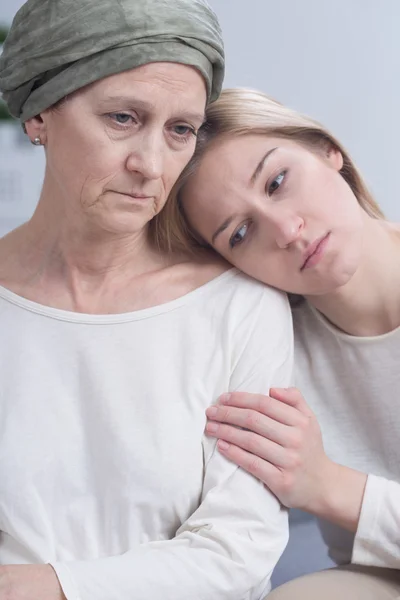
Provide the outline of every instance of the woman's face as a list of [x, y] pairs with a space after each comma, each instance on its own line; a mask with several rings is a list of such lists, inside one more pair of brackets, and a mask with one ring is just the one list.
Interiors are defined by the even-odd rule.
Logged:
[[288, 292], [306, 295], [326, 294], [347, 283], [356, 271], [361, 261], [363, 226], [365, 214], [351, 190], [339, 172], [342, 166], [342, 154], [333, 150], [323, 155], [309, 151], [303, 146], [291, 141], [259, 135], [247, 135], [240, 137], [231, 137], [215, 143], [208, 149], [199, 166], [182, 191], [182, 206], [191, 226], [218, 252], [230, 262], [248, 274], [268, 284]]
[[206, 102], [206, 86], [202, 75], [192, 67], [170, 63], [153, 63], [103, 79], [74, 94], [57, 108], [43, 112], [40, 135], [45, 144], [47, 157], [46, 180], [52, 195], [61, 200], [65, 216], [79, 221], [86, 220], [110, 232], [131, 233], [141, 230], [163, 207], [172, 186], [193, 154], [197, 131], [203, 122]]

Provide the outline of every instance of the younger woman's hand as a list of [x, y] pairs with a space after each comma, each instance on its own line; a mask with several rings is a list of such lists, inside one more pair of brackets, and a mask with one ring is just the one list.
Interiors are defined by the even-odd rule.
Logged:
[[207, 410], [208, 421], [206, 431], [211, 436], [219, 438], [218, 447], [222, 454], [264, 482], [285, 506], [316, 512], [318, 503], [323, 499], [326, 479], [333, 475], [334, 465], [327, 457], [324, 451], [321, 432], [316, 418], [301, 394], [296, 388], [282, 389], [270, 389], [270, 396], [237, 392], [221, 396], [219, 404], [211, 407]]

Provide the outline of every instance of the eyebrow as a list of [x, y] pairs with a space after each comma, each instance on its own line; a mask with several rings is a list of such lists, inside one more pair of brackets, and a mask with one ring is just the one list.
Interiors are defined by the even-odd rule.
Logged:
[[[267, 152], [263, 157], [257, 166], [250, 180], [250, 184], [254, 185], [257, 179], [260, 175], [268, 159], [272, 154], [274, 152], [278, 149], [278, 147], [274, 147]], [[236, 215], [232, 215], [226, 219], [217, 229], [214, 233], [212, 237], [212, 244], [214, 244], [216, 239], [221, 233], [227, 229], [234, 219], [235, 219]]]
[[250, 179], [250, 185], [254, 185], [257, 179], [260, 175], [268, 159], [272, 154], [274, 152], [279, 148], [277, 147], [270, 149], [263, 157], [257, 166], [251, 178]]
[[234, 214], [227, 218], [218, 228], [213, 235], [211, 241], [213, 245], [216, 239], [222, 232], [226, 230], [235, 218], [237, 214]]
[[[107, 107], [115, 103], [125, 104], [132, 108], [147, 111], [154, 110], [154, 105], [150, 102], [142, 100], [136, 99], [131, 96], [117, 95], [115, 96], [110, 96], [101, 99], [101, 106]], [[185, 119], [194, 120], [200, 122], [200, 124], [203, 124], [205, 120], [205, 113], [195, 113], [188, 111], [182, 110], [179, 114], [179, 119]]]

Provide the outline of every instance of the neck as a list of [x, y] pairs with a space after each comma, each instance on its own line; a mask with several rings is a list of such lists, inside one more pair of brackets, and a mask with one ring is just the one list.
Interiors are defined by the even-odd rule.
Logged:
[[80, 273], [83, 278], [101, 279], [109, 275], [123, 274], [128, 271], [132, 274], [141, 274], [150, 268], [155, 268], [154, 260], [161, 261], [150, 243], [147, 227], [138, 232], [116, 233], [108, 231], [82, 223], [79, 227], [62, 218], [59, 222], [50, 221], [42, 218], [40, 205], [25, 229], [30, 248], [36, 248], [35, 260], [38, 270], [65, 276], [66, 272], [73, 272]]
[[384, 334], [400, 326], [400, 227], [392, 225], [386, 221], [371, 219], [367, 216], [364, 240], [362, 261], [359, 267], [348, 283], [332, 292], [321, 296], [308, 296], [307, 300], [338, 328], [351, 335], [358, 336], [375, 336]]
[[4, 268], [0, 269], [0, 279], [13, 288], [13, 280], [19, 283], [14, 289], [21, 289], [23, 294], [29, 295], [25, 290], [40, 289], [43, 294], [56, 297], [62, 293], [70, 298], [72, 306], [79, 307], [111, 294], [117, 297], [130, 283], [134, 284], [136, 279], [164, 268], [173, 261], [169, 257], [163, 256], [150, 243], [147, 226], [138, 232], [110, 232], [92, 223], [83, 215], [66, 215], [49, 194], [45, 186], [36, 210], [30, 221], [8, 236], [9, 240], [4, 239], [2, 256], [8, 256]]

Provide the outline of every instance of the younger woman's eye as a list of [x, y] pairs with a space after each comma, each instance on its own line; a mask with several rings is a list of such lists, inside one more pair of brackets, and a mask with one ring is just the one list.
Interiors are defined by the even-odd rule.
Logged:
[[278, 174], [270, 184], [268, 188], [268, 194], [271, 195], [279, 189], [284, 180], [286, 175], [286, 171], [282, 171], [282, 172]]
[[248, 232], [249, 227], [249, 223], [244, 223], [234, 232], [229, 241], [229, 244], [231, 248], [233, 248], [242, 242], [245, 238]]

